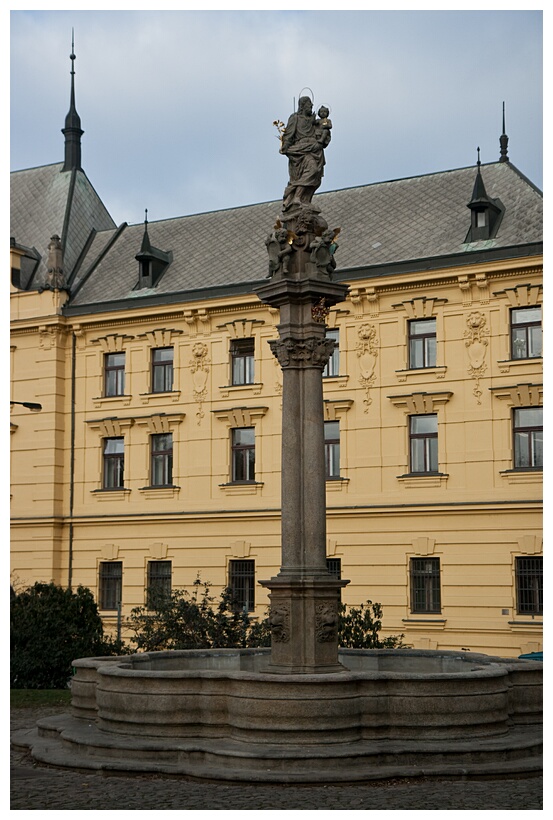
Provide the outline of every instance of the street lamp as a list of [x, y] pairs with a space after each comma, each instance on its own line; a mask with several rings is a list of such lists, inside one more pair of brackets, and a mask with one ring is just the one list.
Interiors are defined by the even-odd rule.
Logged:
[[30, 410], [34, 412], [40, 412], [42, 409], [42, 405], [38, 403], [30, 402], [24, 402], [10, 401], [10, 405], [19, 405], [25, 407]]

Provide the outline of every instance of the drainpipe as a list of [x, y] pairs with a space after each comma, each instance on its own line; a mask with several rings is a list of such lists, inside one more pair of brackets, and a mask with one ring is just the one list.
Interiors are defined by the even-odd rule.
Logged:
[[74, 491], [75, 451], [75, 403], [76, 383], [75, 379], [76, 369], [76, 335], [73, 330], [72, 337], [71, 383], [71, 415], [70, 448], [70, 485], [69, 508], [69, 544], [68, 567], [68, 588], [71, 589], [72, 585], [73, 545], [73, 522], [74, 500]]

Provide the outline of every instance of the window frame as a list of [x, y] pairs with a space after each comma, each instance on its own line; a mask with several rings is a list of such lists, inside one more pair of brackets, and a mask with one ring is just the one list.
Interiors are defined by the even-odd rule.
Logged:
[[[173, 486], [173, 460], [174, 444], [173, 435], [170, 431], [166, 433], [152, 434], [150, 437], [150, 487], [164, 487]], [[155, 447], [162, 438], [170, 438], [171, 446], [162, 448]], [[161, 463], [161, 469], [162, 477], [168, 480], [161, 482], [156, 481], [159, 465]]]
[[[510, 310], [510, 353], [511, 359], [516, 361], [530, 359], [541, 358], [543, 354], [542, 305], [531, 305], [531, 306], [512, 308]], [[523, 311], [539, 311], [539, 319], [532, 321], [525, 321], [515, 322], [515, 313]], [[532, 354], [530, 350], [533, 345], [532, 335], [531, 331], [533, 327], [541, 329], [540, 338], [541, 342], [540, 346], [539, 353]], [[522, 332], [524, 337], [522, 341], [523, 346], [521, 349], [527, 355], [516, 355], [516, 345], [519, 340], [514, 337], [517, 332]]]
[[251, 612], [255, 611], [255, 561], [252, 559], [230, 559], [228, 563], [228, 588], [230, 589], [232, 598], [232, 606], [235, 611], [240, 611]]
[[[124, 351], [104, 353], [104, 397], [110, 397], [121, 396], [125, 395], [125, 377], [126, 355]], [[109, 362], [116, 357], [122, 357], [122, 363], [112, 364]]]
[[[248, 427], [243, 427], [231, 428], [231, 483], [255, 483], [255, 464], [256, 460], [255, 445], [255, 427], [252, 426]], [[237, 434], [243, 431], [251, 431], [253, 436], [253, 443], [236, 443]], [[246, 475], [246, 478], [236, 477], [239, 475]], [[251, 458], [251, 453], [253, 453], [253, 461]]]
[[[515, 563], [516, 610], [519, 615], [543, 615], [543, 556], [515, 556]], [[526, 601], [522, 600], [526, 597]]]
[[[169, 599], [172, 592], [172, 561], [164, 559], [162, 560], [149, 560], [147, 564], [146, 606], [150, 609], [154, 607], [157, 601]], [[165, 571], [159, 571], [162, 566]]]
[[[543, 470], [543, 406], [535, 406], [531, 407], [513, 407], [512, 424], [513, 470], [526, 471], [534, 470], [539, 471]], [[529, 425], [517, 424], [517, 414], [526, 411], [536, 411], [540, 409], [542, 417], [540, 425]], [[522, 436], [527, 436], [527, 440], [525, 448], [528, 463], [523, 463], [520, 458], [521, 444], [523, 440]], [[539, 440], [538, 434], [541, 434], [541, 449], [536, 446]], [[539, 457], [541, 451], [541, 463]]]
[[[102, 488], [105, 490], [115, 490], [124, 488], [124, 437], [119, 436], [115, 437], [104, 437], [102, 440], [103, 447], [102, 452]], [[109, 442], [121, 442], [121, 451], [110, 453], [106, 452]], [[112, 484], [110, 477], [115, 476], [115, 480]]]
[[327, 557], [326, 560], [327, 570], [331, 575], [341, 581], [342, 573], [341, 558], [331, 557]]
[[230, 346], [230, 384], [233, 386], [250, 385], [255, 383], [255, 337], [244, 337], [246, 338], [231, 339]]
[[[159, 393], [170, 392], [173, 390], [174, 376], [174, 346], [165, 346], [167, 347], [153, 348], [151, 352], [151, 393]], [[171, 351], [171, 359], [156, 361], [156, 355], [165, 351]], [[161, 389], [157, 387], [156, 382], [159, 374], [161, 374]]]
[[[437, 413], [431, 413], [427, 414], [417, 414], [409, 416], [409, 465], [410, 473], [414, 475], [420, 475], [437, 474], [439, 470], [438, 435], [438, 418]], [[417, 419], [435, 417], [436, 425], [436, 432], [414, 432], [413, 428]], [[415, 463], [420, 460], [421, 449], [418, 443], [422, 442], [422, 460], [424, 469], [420, 470], [414, 470]]]
[[[437, 321], [435, 317], [420, 319], [412, 319], [408, 320], [408, 369], [417, 370], [437, 367]], [[429, 324], [433, 324], [433, 332], [415, 332], [415, 326], [418, 324]], [[433, 349], [428, 344], [433, 340], [434, 344]], [[422, 364], [414, 363], [420, 357]]]
[[[338, 420], [324, 421], [324, 436], [325, 458], [325, 476], [326, 480], [330, 480], [340, 478], [340, 424]], [[337, 426], [338, 433], [337, 437], [331, 438], [329, 432], [331, 424]]]
[[98, 606], [100, 610], [107, 611], [118, 610], [122, 600], [123, 583], [122, 585], [123, 564], [122, 561], [100, 561], [98, 573]]
[[335, 347], [328, 360], [322, 373], [323, 378], [330, 378], [339, 376], [340, 364], [340, 359], [339, 338], [340, 334], [338, 328], [327, 328], [326, 333], [326, 338], [334, 339], [336, 343]]
[[[410, 557], [409, 569], [410, 581], [410, 612], [416, 614], [438, 614], [442, 613], [441, 588], [441, 563], [439, 557], [429, 556]], [[431, 569], [420, 569], [425, 562]]]

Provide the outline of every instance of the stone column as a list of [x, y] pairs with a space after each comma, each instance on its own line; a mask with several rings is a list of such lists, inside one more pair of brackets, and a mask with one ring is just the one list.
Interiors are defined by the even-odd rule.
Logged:
[[[279, 339], [269, 343], [283, 370], [282, 457], [282, 566], [277, 576], [260, 584], [270, 589], [270, 617], [272, 637], [271, 662], [268, 671], [305, 674], [343, 671], [338, 661], [337, 625], [341, 588], [348, 583], [329, 574], [326, 567], [326, 502], [322, 373], [334, 347], [334, 342], [325, 337], [325, 325], [315, 308], [323, 302], [326, 307], [344, 300], [348, 286], [339, 284], [320, 274], [301, 247], [295, 249], [290, 275], [275, 274], [270, 282], [255, 290], [262, 301], [280, 309]], [[308, 247], [309, 236], [301, 244]]]

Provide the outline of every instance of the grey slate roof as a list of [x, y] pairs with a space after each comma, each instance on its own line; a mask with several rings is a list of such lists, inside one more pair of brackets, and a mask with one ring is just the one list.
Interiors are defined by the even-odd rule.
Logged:
[[[471, 199], [477, 168], [471, 167], [317, 194], [315, 199], [329, 225], [342, 228], [336, 258], [339, 270], [380, 266], [438, 257], [542, 242], [542, 195], [511, 163], [494, 163], [480, 166], [488, 197], [500, 199], [506, 210], [496, 236], [490, 240], [465, 244], [470, 222], [470, 211], [466, 206]], [[70, 305], [76, 307], [122, 300], [183, 293], [217, 286], [242, 285], [262, 281], [268, 272], [265, 240], [281, 210], [281, 200], [148, 223], [149, 238], [153, 246], [173, 253], [173, 260], [155, 288], [135, 290], [138, 279], [138, 263], [135, 258], [141, 247], [144, 226], [140, 224], [114, 229], [113, 222], [95, 236], [72, 279]], [[29, 231], [15, 236], [25, 244], [34, 245], [29, 217]], [[35, 216], [43, 234], [45, 217], [43, 213]], [[52, 233], [48, 227], [46, 242]]]
[[63, 162], [15, 172], [11, 174], [11, 216], [10, 233], [18, 244], [36, 248], [42, 257], [33, 281], [33, 287], [43, 283], [47, 268], [47, 246], [53, 234], [61, 236], [64, 249], [64, 269], [66, 274], [72, 270], [86, 243], [92, 229], [104, 231], [115, 226], [113, 220], [83, 171], [62, 172]]

